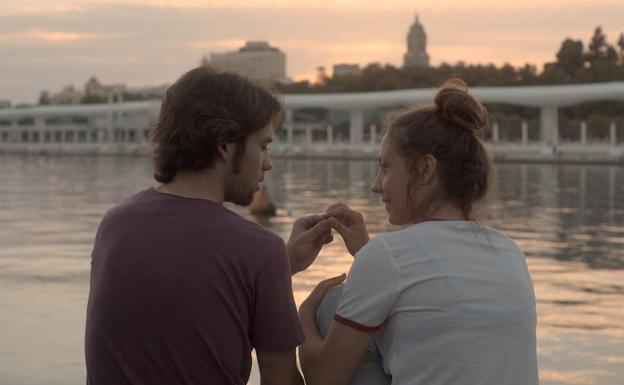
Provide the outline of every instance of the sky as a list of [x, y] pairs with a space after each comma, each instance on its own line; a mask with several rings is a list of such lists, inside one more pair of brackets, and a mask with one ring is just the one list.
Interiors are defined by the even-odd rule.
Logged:
[[553, 61], [562, 41], [567, 37], [588, 41], [597, 25], [601, 25], [612, 45], [624, 30], [624, 0], [581, 1], [575, 0], [474, 1], [466, 0], [353, 0], [333, 1], [241, 0], [237, 1], [95, 0], [0, 0], [0, 100], [10, 100], [14, 103], [35, 103], [41, 90], [55, 92], [70, 84], [82, 89], [89, 77], [95, 76], [105, 84], [124, 83], [131, 87], [151, 86], [174, 82], [183, 72], [196, 66], [204, 55], [238, 49], [247, 40], [267, 40], [287, 54], [287, 75], [296, 80], [315, 80], [319, 65], [330, 70], [335, 63], [386, 63], [401, 66], [406, 48], [406, 35], [417, 13], [428, 35], [427, 49], [433, 66], [445, 62], [487, 63], [521, 65], [528, 62], [542, 68], [544, 62]]

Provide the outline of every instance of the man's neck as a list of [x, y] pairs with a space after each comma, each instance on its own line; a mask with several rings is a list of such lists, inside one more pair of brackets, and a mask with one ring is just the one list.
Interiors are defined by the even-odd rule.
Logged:
[[159, 192], [170, 194], [182, 197], [209, 200], [222, 204], [224, 201], [224, 178], [220, 175], [219, 170], [210, 169], [197, 172], [181, 171], [177, 172], [173, 181], [159, 186], [154, 189]]

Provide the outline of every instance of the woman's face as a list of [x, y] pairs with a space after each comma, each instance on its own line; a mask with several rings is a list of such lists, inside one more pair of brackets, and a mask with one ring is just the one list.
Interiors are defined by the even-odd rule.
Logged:
[[409, 203], [408, 185], [412, 177], [409, 171], [406, 159], [402, 157], [387, 135], [382, 138], [378, 160], [379, 166], [378, 171], [372, 186], [372, 191], [380, 195], [387, 211], [389, 215], [389, 223], [396, 225], [404, 225], [416, 222], [416, 217], [414, 214], [414, 209]]

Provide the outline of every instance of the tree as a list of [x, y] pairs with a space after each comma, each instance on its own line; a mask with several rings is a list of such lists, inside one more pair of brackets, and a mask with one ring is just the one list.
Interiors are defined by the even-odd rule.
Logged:
[[594, 34], [589, 45], [589, 49], [587, 53], [587, 59], [592, 66], [598, 62], [617, 62], [617, 54], [615, 50], [611, 45], [607, 43], [606, 36], [602, 31], [602, 27], [596, 27]]
[[582, 41], [578, 40], [573, 40], [567, 37], [563, 42], [559, 51], [556, 56], [557, 58], [556, 66], [568, 76], [570, 80], [574, 78], [578, 71], [583, 68], [585, 59], [583, 51], [584, 49]]

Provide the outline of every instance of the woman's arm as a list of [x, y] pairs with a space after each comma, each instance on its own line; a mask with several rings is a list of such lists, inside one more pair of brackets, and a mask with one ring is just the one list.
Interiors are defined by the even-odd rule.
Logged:
[[366, 332], [342, 324], [337, 322], [333, 322], [330, 331], [325, 340], [320, 336], [316, 322], [316, 311], [322, 300], [327, 290], [343, 281], [346, 276], [342, 275], [323, 281], [318, 285], [300, 307], [299, 314], [305, 336], [305, 342], [299, 346], [299, 356], [302, 369], [308, 385], [341, 385], [346, 384], [355, 372], [374, 335], [374, 332]]

